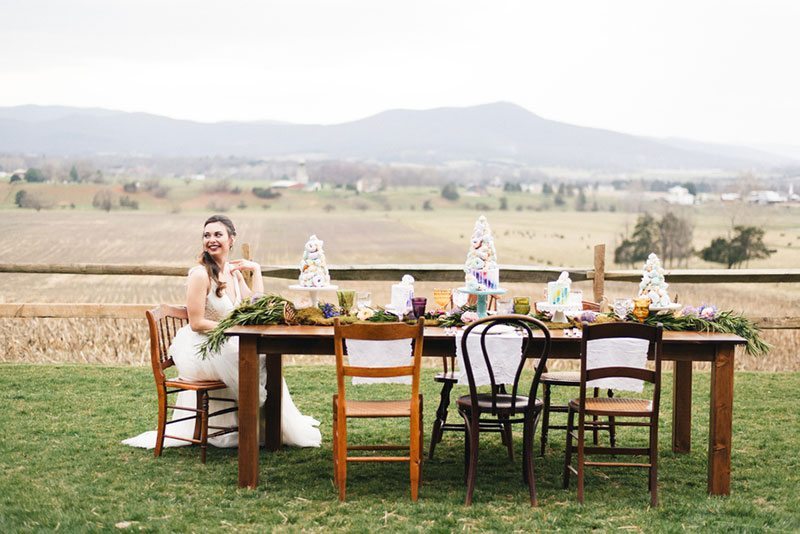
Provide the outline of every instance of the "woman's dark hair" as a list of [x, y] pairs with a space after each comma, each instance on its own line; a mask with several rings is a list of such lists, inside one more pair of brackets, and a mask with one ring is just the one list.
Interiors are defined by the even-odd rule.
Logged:
[[[207, 251], [203, 250], [199, 258], [199, 263], [204, 266], [211, 281], [215, 283], [217, 287], [215, 292], [217, 297], [222, 297], [224, 291], [226, 287], [225, 283], [219, 281], [220, 268]], [[236, 231], [231, 219], [223, 215], [213, 215], [205, 221], [203, 228], [212, 223], [220, 223], [224, 225], [231, 237], [236, 236]]]

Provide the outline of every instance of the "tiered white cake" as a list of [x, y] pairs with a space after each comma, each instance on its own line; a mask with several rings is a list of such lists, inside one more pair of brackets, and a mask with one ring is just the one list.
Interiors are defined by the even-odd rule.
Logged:
[[471, 240], [471, 244], [464, 267], [466, 287], [473, 291], [484, 291], [499, 289], [499, 269], [497, 263], [497, 255], [491, 230], [485, 216], [480, 216], [475, 224]]
[[648, 257], [644, 266], [642, 278], [639, 288], [639, 297], [648, 297], [651, 301], [651, 307], [664, 308], [672, 306], [671, 300], [667, 291], [668, 285], [665, 280], [665, 272], [658, 257], [652, 252]]
[[547, 303], [553, 305], [565, 305], [568, 303], [571, 289], [571, 281], [567, 271], [562, 271], [557, 281], [548, 282], [547, 287]]
[[305, 245], [303, 256], [300, 265], [299, 285], [304, 287], [313, 288], [321, 288], [330, 286], [330, 277], [323, 248], [323, 241], [318, 239], [316, 235], [312, 235]]
[[400, 283], [391, 285], [391, 297], [390, 308], [399, 314], [404, 315], [410, 311], [412, 307], [411, 299], [414, 297], [414, 278], [409, 275], [404, 275]]

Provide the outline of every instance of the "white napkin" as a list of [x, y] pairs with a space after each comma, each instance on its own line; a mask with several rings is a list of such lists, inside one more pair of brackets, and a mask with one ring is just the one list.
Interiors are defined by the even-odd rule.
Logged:
[[[646, 369], [647, 353], [649, 344], [647, 340], [632, 338], [615, 338], [611, 339], [599, 339], [587, 341], [587, 369], [592, 369], [606, 367], [628, 367]], [[587, 382], [587, 387], [598, 387], [604, 389], [610, 389], [630, 391], [639, 393], [643, 391], [643, 381], [630, 378], [604, 378]]]
[[[411, 365], [413, 361], [412, 348], [412, 339], [386, 340], [366, 340], [344, 339], [349, 359], [349, 364], [353, 366], [378, 368], [383, 367], [391, 367]], [[383, 383], [412, 384], [411, 376], [402, 376], [400, 377], [377, 378], [367, 377], [352, 377], [352, 385]]]
[[[513, 383], [522, 355], [522, 338], [517, 332], [501, 334], [490, 334], [486, 336], [486, 347], [491, 362], [496, 384], [509, 384]], [[476, 386], [491, 385], [491, 381], [486, 367], [480, 342], [480, 334], [471, 334], [467, 342], [471, 365]], [[463, 336], [463, 331], [458, 331], [455, 336], [456, 346], [456, 355], [458, 363], [458, 384], [469, 384], [464, 364], [463, 356], [461, 348], [461, 340]]]

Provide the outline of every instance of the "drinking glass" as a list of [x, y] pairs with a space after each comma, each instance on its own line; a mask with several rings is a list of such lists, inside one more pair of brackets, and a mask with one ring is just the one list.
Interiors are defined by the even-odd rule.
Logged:
[[630, 312], [633, 310], [633, 300], [629, 298], [615, 298], [613, 305], [613, 311], [619, 320], [625, 320]]
[[438, 307], [438, 309], [444, 311], [448, 305], [450, 305], [452, 297], [452, 293], [450, 289], [434, 289], [433, 294], [435, 303]]
[[513, 300], [509, 298], [499, 299], [496, 302], [496, 308], [497, 314], [501, 315], [505, 315], [514, 313], [514, 305]]
[[412, 309], [415, 317], [419, 318], [425, 316], [425, 310], [427, 302], [427, 297], [416, 297], [411, 299], [412, 303]]
[[371, 296], [369, 292], [358, 292], [356, 297], [357, 301], [357, 309], [361, 309], [369, 307], [371, 304]]
[[637, 320], [642, 324], [649, 315], [649, 307], [651, 303], [650, 298], [646, 297], [634, 299], [634, 306], [633, 313]]
[[513, 305], [514, 313], [518, 314], [525, 315], [529, 314], [531, 309], [530, 304], [530, 297], [514, 297], [513, 301]]
[[467, 303], [469, 298], [469, 294], [463, 293], [457, 289], [453, 289], [452, 292], [452, 299], [453, 305], [460, 308], [464, 307]]

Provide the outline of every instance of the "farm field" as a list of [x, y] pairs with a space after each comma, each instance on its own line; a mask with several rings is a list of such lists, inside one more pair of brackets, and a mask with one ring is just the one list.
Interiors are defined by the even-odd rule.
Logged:
[[[250, 243], [254, 258], [264, 265], [297, 265], [306, 239], [314, 232], [324, 240], [329, 264], [462, 263], [477, 212], [464, 210], [434, 211], [293, 211], [245, 211], [230, 213], [239, 230], [239, 243]], [[1, 210], [3, 234], [14, 238], [0, 240], [0, 262], [161, 264], [191, 267], [199, 248], [200, 225], [208, 212], [161, 213], [152, 211], [42, 210]], [[486, 213], [494, 230], [500, 264], [591, 267], [594, 244], [605, 242], [610, 269], [615, 239], [635, 222], [636, 214], [601, 212], [562, 212], [494, 211]], [[0, 361], [62, 361], [142, 363], [146, 352], [146, 332], [142, 321], [53, 319], [23, 320], [0, 319]], [[183, 303], [185, 281], [179, 277], [48, 275], [0, 274], [0, 302], [28, 302]], [[800, 315], [800, 284], [675, 284], [669, 289], [684, 304], [710, 303], [755, 317]], [[800, 212], [767, 208], [751, 208], [750, 224], [765, 224], [767, 246], [778, 250], [770, 259], [751, 262], [752, 268], [796, 268], [800, 263]], [[766, 358], [738, 357], [738, 368], [770, 370], [800, 370], [800, 332], [796, 330], [765, 331], [765, 339], [775, 347]], [[696, 247], [704, 246], [713, 236], [723, 234], [730, 222], [726, 214], [700, 208], [694, 212]], [[388, 303], [390, 282], [344, 282], [347, 287], [371, 292], [374, 306]], [[267, 291], [280, 293], [301, 304], [303, 296], [287, 290], [288, 280], [266, 279]], [[608, 298], [633, 296], [636, 283], [608, 283], [605, 290]], [[543, 296], [544, 284], [508, 284], [511, 295]], [[417, 293], [430, 296], [436, 284], [418, 281]], [[692, 268], [718, 267], [696, 259], [688, 264]], [[590, 283], [578, 284], [588, 296], [591, 292]]]

